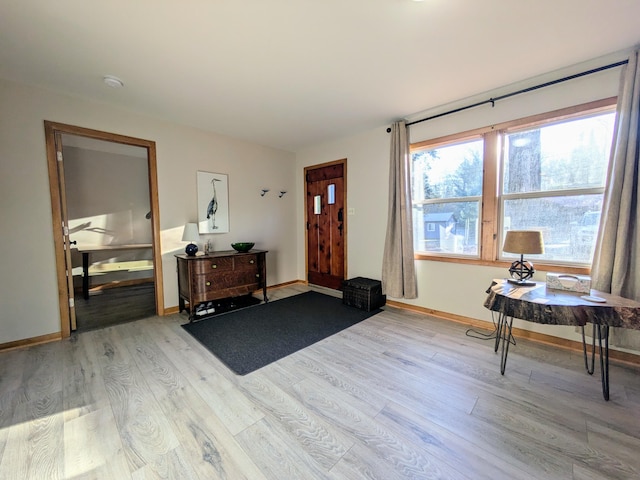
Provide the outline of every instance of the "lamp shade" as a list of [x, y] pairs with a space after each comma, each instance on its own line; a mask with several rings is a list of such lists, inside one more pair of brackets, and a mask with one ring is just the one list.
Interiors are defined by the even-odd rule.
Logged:
[[507, 231], [503, 246], [503, 252], [522, 254], [540, 254], [544, 253], [544, 246], [542, 232], [538, 231], [522, 231], [511, 230]]
[[198, 242], [200, 238], [199, 239], [198, 225], [195, 223], [185, 223], [182, 239], [182, 241]]

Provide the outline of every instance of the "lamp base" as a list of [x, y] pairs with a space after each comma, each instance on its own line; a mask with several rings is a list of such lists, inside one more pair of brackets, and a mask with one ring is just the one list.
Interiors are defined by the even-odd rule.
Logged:
[[527, 281], [525, 280], [507, 279], [508, 282], [515, 285], [523, 287], [532, 286], [538, 285], [536, 283], [536, 282]]
[[195, 256], [198, 250], [198, 246], [196, 244], [192, 243], [191, 243], [187, 245], [185, 249], [185, 253], [189, 256]]
[[520, 259], [513, 262], [509, 269], [509, 273], [512, 278], [508, 282], [522, 286], [532, 286], [536, 283], [527, 282], [527, 280], [531, 279], [535, 271], [534, 267], [532, 263], [528, 261], [524, 261], [522, 254]]

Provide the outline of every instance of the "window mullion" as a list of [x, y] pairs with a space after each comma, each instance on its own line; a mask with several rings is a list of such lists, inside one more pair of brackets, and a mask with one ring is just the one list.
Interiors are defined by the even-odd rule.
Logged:
[[499, 155], [500, 151], [499, 144], [500, 135], [498, 131], [494, 131], [484, 134], [483, 158], [483, 192], [481, 210], [480, 255], [481, 260], [491, 261], [496, 260], [497, 256], [498, 207], [498, 189]]
[[519, 199], [538, 198], [563, 197], [586, 195], [602, 194], [604, 191], [604, 187], [594, 187], [592, 188], [569, 189], [559, 190], [544, 190], [531, 192], [515, 193], [510, 193], [502, 195], [505, 200]]

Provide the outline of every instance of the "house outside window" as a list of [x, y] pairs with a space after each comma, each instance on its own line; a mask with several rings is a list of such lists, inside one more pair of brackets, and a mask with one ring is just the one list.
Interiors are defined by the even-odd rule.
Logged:
[[546, 253], [531, 258], [538, 264], [588, 267], [592, 260], [598, 228], [615, 119], [615, 97], [478, 130], [412, 144], [412, 176], [414, 247], [417, 257], [487, 263], [513, 260], [514, 254], [502, 253], [502, 243], [507, 230], [542, 230]]

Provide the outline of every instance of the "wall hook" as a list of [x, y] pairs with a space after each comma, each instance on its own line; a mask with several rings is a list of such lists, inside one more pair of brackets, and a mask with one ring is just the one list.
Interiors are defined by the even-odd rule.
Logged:
[[285, 191], [280, 191], [279, 198], [282, 198], [287, 192]]
[[263, 198], [268, 191], [269, 193], [269, 189], [262, 189], [261, 191], [261, 195]]

